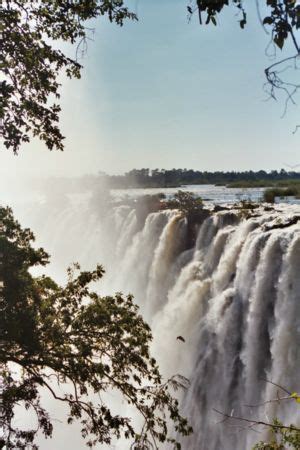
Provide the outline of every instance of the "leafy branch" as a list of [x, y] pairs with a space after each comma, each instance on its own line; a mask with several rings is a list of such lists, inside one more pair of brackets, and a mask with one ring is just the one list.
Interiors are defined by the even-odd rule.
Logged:
[[[151, 329], [143, 320], [131, 296], [123, 296], [120, 292], [114, 296], [101, 297], [91, 289], [91, 285], [101, 280], [105, 270], [99, 265], [92, 271], [80, 271], [80, 266], [76, 264], [68, 270], [68, 279], [65, 286], [60, 286], [47, 276], [32, 277], [29, 270], [33, 266], [46, 264], [49, 256], [41, 249], [34, 249], [31, 245], [34, 237], [30, 230], [21, 228], [9, 208], [0, 208], [0, 252], [3, 258], [0, 267], [0, 277], [3, 283], [0, 299], [0, 383], [1, 405], [0, 421], [3, 432], [3, 441], [6, 446], [21, 448], [28, 446], [36, 450], [35, 438], [39, 429], [46, 437], [51, 437], [53, 432], [53, 422], [41, 402], [40, 391], [45, 390], [57, 401], [68, 406], [67, 423], [80, 422], [82, 435], [90, 448], [99, 443], [110, 445], [113, 439], [123, 436], [136, 444], [149, 441], [155, 450], [161, 442], [168, 442], [175, 450], [181, 446], [169, 433], [169, 420], [178, 434], [187, 435], [192, 431], [186, 419], [180, 415], [178, 400], [173, 395], [174, 390], [187, 387], [187, 380], [177, 375], [164, 382], [156, 362], [150, 353], [149, 345], [152, 339]], [[101, 392], [118, 392], [122, 399], [136, 410], [143, 420], [142, 430], [138, 429], [126, 415], [114, 414], [109, 406], [101, 397]], [[16, 427], [14, 419], [16, 404], [35, 413], [37, 424], [36, 428], [28, 430]]]
[[[300, 45], [297, 36], [297, 32], [300, 27], [300, 6], [296, 0], [266, 0], [265, 5], [268, 12], [266, 16], [262, 18], [258, 2], [256, 3], [258, 19], [267, 33], [267, 27], [270, 28], [271, 39], [266, 51], [267, 55], [270, 45], [274, 45], [274, 52], [271, 57], [276, 58], [276, 48], [282, 50], [289, 37], [295, 49], [295, 54], [288, 57], [283, 58], [267, 67], [264, 72], [265, 73], [266, 81], [264, 88], [269, 97], [276, 100], [278, 93], [282, 92], [285, 96], [284, 110], [283, 113], [284, 116], [290, 103], [295, 104], [295, 97], [300, 87], [300, 84], [290, 81], [288, 77], [281, 75], [291, 69], [298, 70], [297, 62], [299, 57]], [[242, 0], [217, 0], [213, 2], [206, 0], [193, 0], [188, 7], [188, 13], [190, 18], [198, 10], [200, 23], [217, 25], [217, 17], [222, 12], [225, 7], [230, 5], [236, 7], [239, 12], [239, 24], [242, 29], [247, 25], [247, 14], [246, 9]], [[203, 14], [207, 14], [204, 22], [203, 18]]]
[[[263, 442], [256, 444], [253, 450], [285, 450], [284, 444], [287, 444], [296, 450], [300, 449], [300, 428], [293, 424], [284, 424], [276, 418], [272, 422], [259, 419], [235, 415], [233, 410], [231, 413], [227, 413], [214, 408], [213, 411], [222, 416], [222, 420], [218, 423], [224, 423], [228, 421], [237, 422], [239, 427], [242, 424], [246, 424], [246, 429], [257, 431], [260, 427], [272, 431], [276, 439], [269, 443]], [[264, 379], [263, 381], [269, 383], [278, 388], [276, 398], [270, 399], [255, 405], [244, 405], [251, 408], [261, 407], [274, 402], [279, 403], [283, 401], [296, 401], [299, 405], [300, 401], [300, 394], [296, 392], [291, 392], [282, 386], [270, 380]], [[276, 436], [278, 436], [280, 442], [277, 442]], [[280, 391], [284, 392], [285, 395], [281, 395]]]

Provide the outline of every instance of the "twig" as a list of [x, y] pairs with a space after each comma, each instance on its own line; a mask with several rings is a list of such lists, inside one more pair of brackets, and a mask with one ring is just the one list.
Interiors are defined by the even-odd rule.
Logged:
[[237, 420], [249, 423], [252, 426], [260, 425], [265, 426], [269, 428], [281, 429], [300, 432], [300, 428], [291, 425], [287, 426], [288, 425], [272, 424], [267, 422], [261, 421], [259, 421], [252, 419], [227, 414], [214, 408], [212, 410], [221, 415], [227, 419], [230, 419]]

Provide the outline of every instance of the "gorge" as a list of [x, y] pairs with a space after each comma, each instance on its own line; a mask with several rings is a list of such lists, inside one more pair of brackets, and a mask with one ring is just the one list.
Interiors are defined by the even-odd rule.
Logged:
[[[99, 262], [105, 267], [106, 273], [99, 287], [101, 294], [110, 294], [115, 292], [132, 293], [144, 317], [151, 326], [154, 337], [152, 350], [165, 377], [179, 373], [190, 379], [190, 387], [182, 395], [182, 408], [192, 425], [195, 433], [181, 442], [184, 450], [230, 450], [251, 449], [256, 442], [267, 437], [264, 430], [260, 435], [236, 421], [225, 421], [214, 410], [241, 417], [269, 420], [277, 416], [286, 423], [297, 423], [296, 402], [267, 402], [276, 399], [278, 388], [265, 380], [270, 380], [292, 391], [299, 392], [300, 304], [300, 230], [297, 218], [299, 206], [277, 205], [273, 208], [261, 206], [248, 214], [234, 207], [214, 212], [196, 226], [193, 246], [188, 235], [190, 228], [186, 217], [176, 210], [165, 210], [139, 215], [135, 207], [123, 204], [104, 210], [104, 204], [80, 200], [59, 204], [46, 202], [38, 207], [16, 207], [16, 215], [23, 224], [32, 228], [39, 241], [52, 255], [51, 276], [62, 282], [65, 269], [72, 261], [79, 261], [82, 267], [89, 269]], [[56, 439], [41, 448], [64, 448], [63, 443]], [[82, 448], [82, 443], [72, 445], [73, 450]]]

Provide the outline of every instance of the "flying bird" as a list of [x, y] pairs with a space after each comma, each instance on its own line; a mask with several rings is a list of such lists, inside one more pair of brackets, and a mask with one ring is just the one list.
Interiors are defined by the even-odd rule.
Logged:
[[300, 164], [292, 165], [291, 165], [284, 163], [284, 165], [293, 170], [298, 167], [300, 167]]
[[185, 342], [185, 339], [181, 336], [177, 336], [177, 338], [176, 339], [181, 341], [184, 342]]

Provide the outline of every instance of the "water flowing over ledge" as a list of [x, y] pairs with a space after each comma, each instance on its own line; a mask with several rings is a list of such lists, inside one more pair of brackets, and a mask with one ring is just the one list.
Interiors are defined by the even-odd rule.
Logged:
[[272, 403], [260, 408], [245, 406], [255, 405], [276, 397], [276, 388], [262, 380], [269, 379], [295, 391], [299, 390], [300, 338], [300, 220], [300, 207], [279, 205], [274, 209], [261, 207], [250, 217], [246, 218], [232, 208], [214, 213], [193, 228], [197, 238], [191, 247], [190, 224], [178, 211], [157, 211], [142, 217], [130, 206], [118, 206], [103, 215], [89, 205], [71, 206], [60, 208], [45, 204], [37, 213], [29, 209], [20, 213], [22, 223], [31, 227], [38, 237], [38, 241], [52, 254], [52, 275], [61, 279], [64, 268], [76, 259], [85, 267], [90, 268], [97, 262], [103, 263], [107, 273], [98, 289], [105, 294], [119, 291], [133, 293], [154, 334], [153, 351], [165, 375], [180, 373], [190, 378], [191, 386], [182, 398], [183, 407], [194, 428], [194, 434], [182, 443], [185, 450], [233, 450], [250, 449], [253, 444], [264, 437], [251, 431], [233, 427], [227, 422], [221, 424], [213, 408], [245, 417], [279, 417], [289, 423], [295, 422], [296, 412], [292, 405]]

